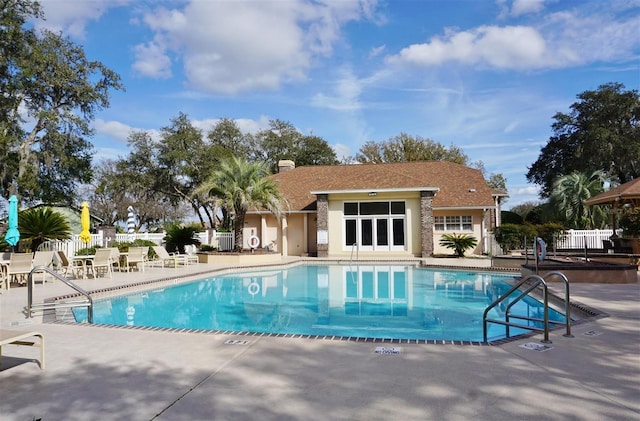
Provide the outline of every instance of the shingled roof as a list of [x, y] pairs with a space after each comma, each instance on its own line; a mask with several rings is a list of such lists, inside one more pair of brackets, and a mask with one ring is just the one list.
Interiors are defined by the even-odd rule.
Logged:
[[291, 211], [307, 211], [316, 210], [316, 195], [310, 192], [380, 191], [385, 190], [437, 190], [433, 203], [434, 208], [487, 208], [495, 206], [494, 196], [506, 194], [488, 186], [480, 171], [455, 163], [443, 161], [421, 161], [417, 162], [378, 164], [366, 164], [298, 167], [273, 175], [288, 203]]
[[621, 203], [629, 202], [634, 203], [640, 203], [640, 178], [637, 178], [611, 189], [585, 201], [585, 205], [614, 204], [617, 200]]

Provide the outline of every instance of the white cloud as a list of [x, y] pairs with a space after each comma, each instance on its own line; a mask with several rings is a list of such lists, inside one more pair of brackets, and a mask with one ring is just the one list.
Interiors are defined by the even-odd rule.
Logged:
[[369, 58], [374, 58], [382, 54], [386, 49], [386, 45], [382, 45], [377, 47], [372, 48], [369, 54]]
[[271, 119], [265, 116], [261, 116], [258, 120], [246, 119], [235, 119], [236, 124], [237, 124], [239, 129], [244, 133], [255, 134], [265, 129], [269, 128], [269, 120]]
[[61, 31], [70, 36], [80, 38], [85, 38], [85, 28], [89, 20], [98, 20], [109, 8], [122, 6], [127, 4], [130, 0], [88, 1], [66, 0], [39, 0], [45, 15], [46, 20], [39, 20], [33, 24], [38, 28], [45, 28], [57, 32]]
[[171, 63], [170, 58], [166, 55], [164, 49], [154, 41], [145, 45], [140, 44], [134, 47], [135, 61], [132, 68], [140, 75], [154, 78], [163, 79], [168, 78], [172, 75], [171, 68]]
[[[262, 130], [269, 128], [269, 118], [265, 116], [261, 116], [258, 120], [246, 119], [247, 118], [233, 119], [242, 133], [255, 134]], [[219, 119], [206, 119], [204, 120], [190, 120], [191, 124], [202, 131], [204, 136], [221, 120]]]
[[[153, 53], [163, 57], [168, 52], [182, 56], [186, 76], [191, 87], [213, 93], [234, 94], [238, 92], [259, 89], [274, 89], [287, 82], [304, 79], [315, 58], [331, 54], [334, 45], [340, 38], [342, 25], [350, 21], [368, 17], [375, 8], [375, 2], [360, 2], [355, 0], [323, 3], [294, 0], [285, 2], [215, 2], [191, 1], [182, 9], [169, 10], [161, 7], [145, 16], [144, 21], [155, 33], [154, 42], [157, 48], [139, 47], [147, 54], [138, 56], [135, 67], [144, 69], [155, 68], [157, 63], [163, 63], [165, 58], [154, 58]], [[145, 60], [150, 60], [152, 65], [144, 64]]]
[[339, 71], [338, 78], [334, 85], [334, 89], [330, 94], [320, 93], [316, 94], [312, 99], [311, 103], [315, 106], [340, 111], [355, 111], [360, 109], [361, 105], [359, 101], [359, 97], [362, 91], [362, 83], [353, 73], [351, 69], [344, 67]]
[[531, 13], [535, 13], [539, 12], [544, 9], [544, 0], [514, 0], [511, 10], [511, 15], [515, 16], [519, 16]]
[[515, 195], [538, 195], [539, 191], [539, 187], [537, 186], [528, 186], [526, 187], [514, 189], [516, 190], [512, 193]]
[[338, 160], [342, 161], [344, 158], [348, 158], [349, 157], [353, 154], [352, 150], [350, 146], [341, 143], [337, 143], [337, 144], [332, 145], [332, 147], [336, 154]]
[[96, 119], [93, 123], [93, 127], [99, 137], [114, 140], [126, 144], [129, 136], [132, 132], [140, 132], [144, 131], [150, 135], [152, 139], [159, 139], [160, 135], [160, 130], [154, 129], [136, 128], [126, 124], [116, 121], [105, 121], [101, 119]]
[[451, 61], [471, 65], [482, 65], [499, 68], [505, 68], [522, 69], [537, 66], [544, 60], [545, 42], [539, 33], [534, 28], [522, 26], [508, 26], [504, 27], [490, 26], [483, 26], [465, 32], [446, 31], [445, 36], [432, 38], [430, 42], [422, 44], [414, 44], [402, 49], [399, 54], [387, 57], [387, 61], [392, 64], [403, 63], [431, 66], [438, 65]]
[[[624, 10], [613, 10], [604, 6], [596, 12], [589, 10], [571, 10], [548, 14], [538, 21], [537, 26], [482, 26], [462, 31], [455, 29], [446, 29], [443, 35], [433, 37], [426, 43], [413, 44], [401, 49], [398, 54], [386, 56], [388, 64], [407, 64], [427, 67], [444, 65], [448, 63], [459, 63], [463, 65], [490, 68], [518, 70], [526, 70], [569, 67], [604, 61], [628, 61], [630, 57], [637, 57], [636, 53], [640, 23], [640, 17], [635, 13], [624, 13]], [[512, 12], [524, 13], [541, 10], [542, 2], [530, 1], [528, 2], [514, 2]]]
[[120, 142], [126, 143], [129, 135], [133, 129], [131, 126], [115, 121], [105, 121], [101, 119], [96, 119], [93, 124], [95, 130], [97, 134], [107, 136]]

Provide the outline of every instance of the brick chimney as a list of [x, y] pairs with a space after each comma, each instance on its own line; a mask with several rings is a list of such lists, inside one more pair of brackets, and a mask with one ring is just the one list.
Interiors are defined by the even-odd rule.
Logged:
[[291, 170], [295, 168], [295, 164], [294, 161], [290, 160], [279, 160], [278, 165], [278, 171], [279, 173]]

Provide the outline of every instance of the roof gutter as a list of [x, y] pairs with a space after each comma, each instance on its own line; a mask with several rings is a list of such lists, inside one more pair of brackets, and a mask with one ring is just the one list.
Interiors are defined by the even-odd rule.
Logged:
[[378, 193], [401, 192], [413, 192], [428, 191], [437, 192], [441, 189], [437, 187], [413, 187], [409, 188], [389, 188], [353, 189], [331, 190], [324, 190], [310, 191], [310, 193], [315, 195], [324, 194], [345, 194], [368, 193]]

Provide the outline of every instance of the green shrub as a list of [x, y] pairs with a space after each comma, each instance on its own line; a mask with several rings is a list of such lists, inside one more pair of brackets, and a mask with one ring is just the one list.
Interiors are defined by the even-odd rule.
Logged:
[[75, 253], [76, 256], [86, 256], [95, 255], [97, 247], [83, 247], [76, 250]]
[[66, 219], [62, 214], [47, 207], [41, 207], [24, 210], [19, 213], [18, 224], [20, 235], [20, 241], [24, 243], [30, 251], [36, 251], [41, 244], [47, 241], [54, 240], [66, 240], [71, 238], [71, 229]]
[[640, 236], [640, 207], [637, 207], [632, 210], [624, 213], [621, 217], [619, 222], [619, 226], [623, 229], [623, 233], [625, 236], [636, 237]]
[[477, 239], [471, 235], [463, 234], [458, 234], [455, 233], [451, 234], [444, 234], [440, 240], [440, 245], [450, 249], [453, 249], [456, 257], [463, 257], [466, 250], [472, 249], [476, 247], [477, 243]]
[[505, 253], [511, 250], [518, 249], [524, 249], [525, 247], [524, 241], [526, 236], [528, 242], [532, 241], [536, 236], [537, 234], [535, 227], [529, 224], [520, 225], [518, 224], [503, 224], [494, 229], [495, 238]]
[[[562, 224], [552, 222], [548, 222], [540, 225], [536, 225], [535, 227], [537, 234], [537, 236], [543, 239], [547, 245], [547, 249], [551, 249], [555, 248], [555, 240], [559, 240], [563, 238], [565, 234], [566, 230]], [[532, 246], [533, 242], [533, 238], [529, 240], [529, 246]]]
[[524, 219], [519, 214], [509, 211], [501, 211], [501, 220], [503, 224], [516, 224], [520, 225], [524, 224]]
[[190, 245], [200, 246], [200, 242], [198, 238], [196, 238], [196, 234], [199, 230], [199, 226], [193, 225], [182, 226], [178, 224], [174, 224], [166, 227], [166, 233], [164, 240], [166, 243], [166, 249], [170, 252], [177, 252], [181, 254], [185, 254], [185, 246]]
[[120, 252], [124, 253], [128, 252], [130, 247], [149, 247], [148, 256], [149, 260], [155, 259], [156, 255], [155, 251], [153, 250], [153, 246], [158, 245], [151, 240], [137, 239], [132, 242], [126, 241], [112, 243], [111, 247], [117, 247]]

